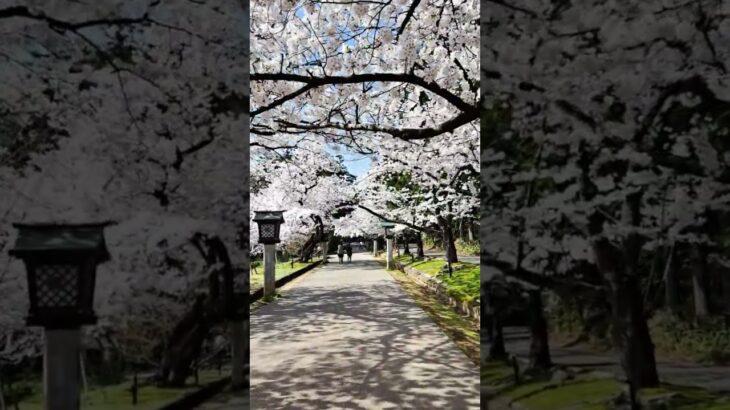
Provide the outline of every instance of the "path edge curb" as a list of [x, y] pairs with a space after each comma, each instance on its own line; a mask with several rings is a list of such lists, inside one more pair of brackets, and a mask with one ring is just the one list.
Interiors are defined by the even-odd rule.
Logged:
[[465, 315], [478, 322], [480, 321], [480, 305], [477, 303], [470, 303], [459, 300], [449, 295], [445, 286], [441, 281], [422, 272], [410, 267], [395, 261], [395, 265], [399, 270], [412, 278], [420, 285], [425, 288], [450, 305], [453, 310], [460, 314]]
[[[290, 274], [275, 281], [275, 287], [278, 288], [286, 284], [307, 272], [322, 264], [323, 260], [319, 260], [305, 267], [293, 272]], [[263, 298], [263, 288], [259, 288], [253, 293], [249, 295], [249, 304], [253, 304]]]

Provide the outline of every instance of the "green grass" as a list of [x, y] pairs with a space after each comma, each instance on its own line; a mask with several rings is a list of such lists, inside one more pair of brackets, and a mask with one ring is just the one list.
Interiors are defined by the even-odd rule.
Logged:
[[[281, 262], [276, 264], [275, 275], [276, 280], [280, 279], [296, 271], [312, 264], [314, 262], [308, 263], [295, 262], [292, 268], [291, 262]], [[263, 265], [259, 264], [256, 268], [256, 273], [252, 268], [250, 275], [250, 293], [253, 293], [257, 290], [263, 288], [264, 278], [263, 269]], [[315, 262], [319, 259], [313, 259]]]
[[557, 388], [544, 390], [538, 393], [533, 394], [522, 400], [518, 400], [519, 403], [531, 410], [552, 410], [564, 408], [578, 408], [582, 409], [595, 408], [606, 408], [605, 402], [607, 402], [621, 391], [621, 387], [619, 383], [611, 379], [597, 379], [595, 380], [588, 380], [571, 382]]
[[730, 401], [726, 400], [721, 400], [722, 397], [709, 391], [698, 387], [684, 386], [664, 385], [663, 387], [642, 390], [640, 394], [644, 397], [649, 397], [669, 394], [673, 393], [677, 396], [672, 399], [673, 409], [682, 410], [730, 410]]
[[[481, 379], [483, 385], [495, 387], [509, 385], [499, 390], [495, 397], [517, 403], [523, 410], [608, 410], [615, 407], [610, 403], [623, 389], [623, 385], [611, 377], [593, 378], [583, 375], [576, 375], [573, 380], [569, 380], [558, 386], [550, 382], [545, 375], [532, 377], [522, 375], [523, 382], [517, 386], [513, 386], [512, 370], [509, 364], [491, 361], [481, 365]], [[668, 408], [674, 410], [730, 410], [730, 402], [728, 398], [701, 388], [669, 385], [663, 385], [659, 388], [643, 389], [639, 392], [639, 397], [644, 399], [673, 394]]]
[[432, 259], [428, 260], [411, 262], [409, 256], [406, 260], [397, 260], [403, 264], [433, 277], [437, 277], [446, 286], [448, 294], [458, 300], [471, 303], [479, 300], [480, 294], [480, 269], [479, 265], [461, 262], [452, 264], [452, 277], [448, 273], [440, 272], [445, 263], [444, 259]]
[[499, 361], [489, 361], [481, 364], [480, 373], [481, 384], [489, 386], [499, 386], [513, 381], [513, 369], [509, 364]]
[[[130, 409], [141, 410], [154, 410], [197, 390], [201, 386], [195, 386], [192, 376], [188, 381], [188, 385], [183, 388], [159, 388], [155, 386], [143, 386], [138, 389], [138, 406], [132, 406], [132, 396], [129, 390], [132, 382], [126, 382], [121, 384], [101, 387], [90, 386], [87, 395], [82, 392], [81, 403], [81, 410], [126, 410]], [[43, 410], [43, 398], [42, 385], [39, 381], [32, 383], [34, 390], [33, 395], [23, 400], [19, 405], [19, 410]], [[221, 379], [217, 370], [204, 370], [199, 373], [199, 381], [201, 385]]]

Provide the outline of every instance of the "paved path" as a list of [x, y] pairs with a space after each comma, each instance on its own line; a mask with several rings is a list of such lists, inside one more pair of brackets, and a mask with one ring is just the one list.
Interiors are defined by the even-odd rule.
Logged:
[[405, 294], [397, 283], [368, 253], [353, 254], [353, 263], [341, 265], [331, 255], [330, 263], [296, 280], [283, 292], [284, 297], [253, 312], [251, 318], [251, 408], [258, 410], [293, 409], [303, 410], [326, 409], [420, 409], [445, 409], [466, 410], [479, 408], [479, 370]]
[[[657, 364], [660, 380], [667, 383], [681, 385], [697, 386], [721, 392], [730, 392], [730, 366], [710, 366], [687, 363], [681, 363], [659, 360]], [[581, 345], [570, 347], [563, 347], [552, 344], [551, 349], [551, 357], [554, 363], [562, 365], [587, 368], [614, 373], [620, 378], [624, 377], [618, 361], [618, 356], [611, 351], [603, 352], [597, 352], [585, 346]], [[514, 327], [505, 329], [505, 345], [508, 352], [516, 355], [520, 358], [529, 358], [529, 331], [525, 328]]]

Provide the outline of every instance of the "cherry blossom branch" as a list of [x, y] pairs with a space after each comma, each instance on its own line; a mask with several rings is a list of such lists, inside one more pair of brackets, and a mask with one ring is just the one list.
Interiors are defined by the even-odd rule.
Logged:
[[[442, 87], [434, 82], [429, 82], [414, 74], [408, 73], [373, 73], [355, 74], [348, 76], [333, 76], [317, 77], [285, 73], [251, 73], [251, 81], [281, 81], [298, 82], [306, 84], [312, 87], [341, 84], [351, 84], [375, 82], [397, 82], [413, 84], [432, 92], [441, 97], [462, 111], [469, 111], [475, 109], [475, 105], [468, 103], [458, 96]], [[307, 90], [300, 89], [291, 94], [299, 95]], [[290, 94], [280, 99], [291, 99]], [[267, 111], [263, 110], [257, 113]]]
[[314, 131], [332, 129], [338, 129], [348, 131], [360, 131], [382, 133], [388, 134], [407, 141], [412, 140], [428, 139], [442, 134], [451, 132], [458, 128], [479, 118], [479, 110], [475, 107], [468, 111], [461, 113], [452, 119], [448, 120], [436, 127], [430, 128], [400, 128], [374, 125], [337, 123], [301, 124], [292, 123], [284, 120], [278, 120], [277, 122], [287, 127], [303, 130]]
[[267, 105], [250, 112], [250, 117], [252, 118], [261, 113], [268, 111], [289, 101], [310, 90], [315, 88], [316, 86], [309, 84], [304, 86], [296, 91], [278, 99], [271, 103]]
[[103, 25], [125, 25], [136, 24], [149, 21], [146, 14], [141, 17], [135, 18], [98, 19], [74, 23], [56, 19], [43, 14], [34, 14], [26, 6], [15, 6], [2, 9], [0, 9], [0, 19], [11, 18], [24, 18], [45, 21], [50, 27], [70, 30], [74, 31], [79, 29]]
[[189, 31], [185, 29], [151, 19], [146, 11], [141, 17], [126, 17], [95, 19], [78, 22], [71, 22], [57, 19], [46, 15], [42, 13], [34, 13], [24, 6], [13, 6], [4, 9], [0, 9], [0, 19], [13, 18], [24, 18], [46, 22], [50, 28], [76, 32], [81, 29], [102, 26], [122, 26], [149, 23], [175, 31], [180, 31], [193, 36], [209, 41], [209, 39], [205, 39], [198, 34]]
[[395, 219], [388, 218], [381, 214], [366, 207], [366, 206], [358, 204], [357, 207], [381, 219], [386, 222], [394, 223], [404, 225], [409, 227], [415, 230], [426, 233], [430, 233], [439, 232], [436, 230], [424, 227], [421, 227], [411, 223]]
[[711, 101], [720, 102], [707, 85], [704, 79], [701, 76], [697, 75], [689, 78], [682, 79], [667, 86], [654, 103], [647, 114], [644, 118], [637, 132], [634, 137], [634, 142], [640, 143], [643, 138], [649, 131], [664, 105], [667, 100], [673, 96], [685, 93], [692, 93], [707, 101]]
[[536, 18], [538, 17], [537, 13], [531, 10], [527, 9], [523, 7], [513, 5], [504, 0], [486, 0], [486, 1], [505, 7], [514, 11], [516, 11], [524, 13], [530, 16], [531, 17]]
[[492, 267], [497, 269], [507, 276], [530, 284], [542, 288], [549, 288], [554, 289], [561, 286], [576, 286], [593, 290], [603, 290], [602, 286], [596, 285], [583, 281], [578, 280], [571, 278], [562, 278], [545, 275], [533, 272], [521, 267], [516, 269], [512, 263], [491, 258], [483, 254], [480, 258], [480, 264]]
[[407, 11], [403, 21], [400, 27], [396, 36], [396, 42], [405, 30], [415, 11], [420, 2], [420, 0], [414, 0]]

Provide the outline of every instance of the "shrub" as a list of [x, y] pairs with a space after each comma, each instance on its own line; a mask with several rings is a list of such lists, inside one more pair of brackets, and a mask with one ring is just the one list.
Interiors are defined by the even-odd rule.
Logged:
[[432, 238], [427, 236], [423, 238], [423, 243], [424, 249], [431, 249], [435, 248], [437, 244], [435, 240]]
[[465, 255], [469, 255], [476, 256], [480, 255], [480, 246], [479, 241], [463, 241], [459, 239], [455, 241], [455, 245], [458, 254]]
[[558, 302], [553, 305], [547, 314], [550, 333], [565, 337], [571, 337], [578, 336], [582, 331], [582, 319], [577, 309], [573, 306]]
[[724, 323], [722, 318], [712, 318], [700, 324], [694, 324], [680, 318], [665, 311], [659, 311], [650, 319], [649, 324], [653, 341], [658, 351], [676, 357], [703, 362], [722, 364], [730, 363], [730, 330]]

